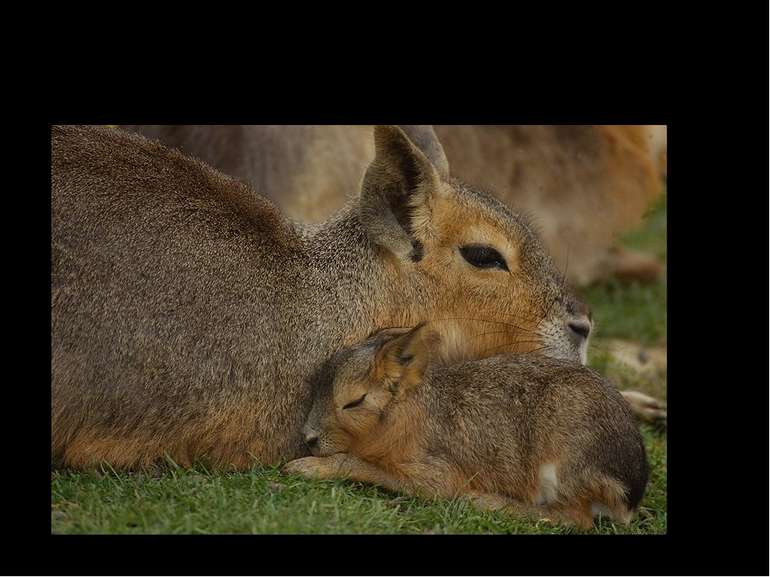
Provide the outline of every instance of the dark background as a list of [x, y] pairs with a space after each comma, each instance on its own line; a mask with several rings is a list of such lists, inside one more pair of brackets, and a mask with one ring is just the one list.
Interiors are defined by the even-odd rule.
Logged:
[[[112, 29], [93, 30], [66, 45], [71, 61], [57, 50], [37, 91], [56, 87], [46, 98], [51, 109], [21, 127], [30, 144], [15, 142], [15, 152], [5, 163], [6, 174], [22, 175], [21, 183], [4, 187], [5, 194], [24, 206], [6, 205], [7, 255], [6, 283], [23, 294], [6, 298], [7, 310], [20, 316], [11, 323], [5, 380], [6, 460], [4, 567], [16, 573], [220, 573], [365, 574], [369, 573], [494, 574], [768, 574], [768, 412], [767, 331], [768, 97], [767, 6], [752, 13], [709, 13], [707, 6], [685, 8], [677, 16], [661, 6], [634, 3], [631, 14], [612, 22], [572, 22], [558, 47], [547, 36], [522, 41], [522, 27], [558, 33], [546, 16], [530, 19], [523, 15], [496, 30], [493, 14], [475, 28], [471, 16], [453, 28], [402, 21], [401, 28], [356, 30], [354, 40], [321, 50], [308, 34], [299, 60], [281, 50], [287, 44], [250, 45], [253, 60], [232, 71], [230, 58], [206, 59], [166, 43], [143, 59], [101, 62], [77, 60], [79, 50], [95, 60], [103, 42], [120, 34]], [[484, 536], [232, 537], [51, 536], [47, 471], [50, 461], [50, 343], [50, 181], [48, 124], [85, 123], [569, 123], [668, 124], [668, 350], [669, 533], [664, 536]], [[144, 39], [134, 31], [132, 48]], [[168, 59], [188, 66], [162, 66]]]

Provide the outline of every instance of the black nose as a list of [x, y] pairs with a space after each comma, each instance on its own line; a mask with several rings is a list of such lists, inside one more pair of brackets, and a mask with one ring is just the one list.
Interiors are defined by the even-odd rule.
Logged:
[[587, 339], [590, 333], [591, 328], [591, 324], [587, 319], [583, 320], [575, 320], [569, 321], [567, 325], [570, 330], [577, 335], [584, 339]]
[[316, 448], [318, 444], [318, 436], [309, 436], [311, 437], [306, 437], [305, 441], [309, 448], [312, 449]]

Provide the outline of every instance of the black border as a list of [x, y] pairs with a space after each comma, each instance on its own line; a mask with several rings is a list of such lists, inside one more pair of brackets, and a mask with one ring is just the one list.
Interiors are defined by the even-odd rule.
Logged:
[[[610, 75], [603, 70], [571, 70], [530, 91], [546, 74], [528, 77], [524, 68], [515, 73], [516, 87], [490, 75], [484, 83], [468, 79], [466, 62], [455, 63], [455, 75], [422, 80], [426, 85], [400, 78], [400, 66], [367, 83], [342, 85], [351, 91], [338, 98], [313, 92], [311, 106], [305, 85], [262, 97], [244, 87], [215, 87], [220, 98], [204, 97], [217, 112], [203, 114], [192, 100], [165, 98], [146, 92], [138, 102], [131, 98], [146, 89], [146, 82], [124, 80], [126, 103], [121, 107], [100, 100], [105, 90], [68, 104], [64, 97], [57, 112], [27, 130], [35, 143], [23, 150], [37, 152], [23, 189], [13, 190], [31, 205], [28, 218], [9, 218], [8, 227], [19, 226], [10, 253], [21, 251], [20, 275], [29, 304], [12, 304], [22, 334], [12, 334], [27, 351], [19, 374], [6, 385], [13, 404], [6, 407], [13, 433], [9, 438], [7, 513], [13, 532], [6, 541], [7, 567], [18, 573], [140, 574], [145, 573], [268, 573], [591, 574], [768, 574], [768, 443], [768, 382], [763, 363], [766, 356], [764, 275], [768, 180], [767, 45], [747, 46], [749, 38], [767, 39], [767, 30], [752, 33], [750, 19], [727, 16], [707, 30], [740, 29], [732, 54], [724, 54], [725, 43], [682, 35], [686, 45], [680, 52], [656, 52], [643, 43], [634, 63], [651, 63], [649, 82], [639, 82], [640, 74]], [[669, 534], [662, 536], [316, 536], [211, 536], [89, 536], [51, 535], [44, 466], [50, 438], [49, 392], [41, 383], [50, 379], [50, 245], [50, 197], [50, 181], [48, 124], [75, 121], [89, 123], [157, 122], [322, 123], [660, 123], [669, 124], [668, 271], [669, 293]], [[759, 53], [759, 75], [747, 60]], [[764, 29], [768, 7], [756, 20]]]

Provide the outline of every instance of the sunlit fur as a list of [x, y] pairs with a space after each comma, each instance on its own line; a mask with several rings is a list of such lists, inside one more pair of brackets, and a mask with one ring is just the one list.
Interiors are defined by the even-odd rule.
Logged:
[[[641, 500], [649, 473], [644, 447], [630, 410], [614, 386], [597, 373], [574, 362], [551, 359], [538, 355], [502, 355], [481, 360], [446, 364], [435, 361], [438, 335], [427, 325], [399, 335], [378, 335], [361, 345], [335, 355], [319, 378], [315, 401], [303, 431], [315, 455], [288, 464], [285, 471], [319, 478], [345, 478], [379, 484], [389, 489], [429, 497], [469, 496], [482, 505], [492, 503], [509, 508], [512, 512], [558, 519], [589, 527], [595, 514], [602, 513], [621, 523], [627, 523]], [[349, 409], [344, 406], [365, 394], [364, 402]]]
[[[52, 457], [57, 464], [81, 468], [106, 461], [118, 469], [147, 466], [168, 456], [181, 465], [201, 460], [214, 467], [246, 467], [253, 463], [275, 463], [307, 453], [300, 430], [312, 400], [312, 376], [332, 354], [383, 327], [404, 327], [431, 319], [451, 333], [446, 358], [471, 358], [506, 351], [543, 351], [578, 359], [585, 340], [566, 338], [568, 319], [588, 314], [570, 293], [527, 223], [504, 205], [449, 178], [440, 146], [429, 128], [378, 127], [373, 131], [376, 154], [362, 181], [360, 195], [321, 226], [297, 226], [248, 186], [162, 145], [114, 128], [52, 127], [52, 297]], [[476, 269], [461, 258], [458, 247], [468, 241], [492, 243], [510, 262], [510, 271]], [[407, 133], [426, 146], [427, 155], [414, 145]]]

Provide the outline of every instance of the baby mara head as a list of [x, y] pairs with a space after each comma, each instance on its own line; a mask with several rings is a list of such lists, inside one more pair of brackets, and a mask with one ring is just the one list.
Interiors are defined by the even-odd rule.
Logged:
[[420, 381], [440, 340], [437, 333], [421, 324], [413, 329], [387, 329], [380, 331], [361, 344], [341, 351], [326, 363], [317, 381], [314, 402], [303, 429], [306, 444], [314, 456], [327, 456], [342, 452], [352, 452], [363, 457], [369, 456], [375, 458], [393, 450], [392, 443], [404, 439], [398, 432], [412, 425], [415, 415], [403, 403]]
[[395, 271], [394, 276], [402, 290], [399, 313], [379, 321], [380, 326], [411, 326], [427, 319], [442, 329], [442, 356], [448, 359], [479, 358], [505, 352], [538, 352], [551, 357], [578, 360], [585, 364], [592, 321], [588, 308], [573, 295], [566, 285], [563, 271], [558, 271], [528, 221], [490, 195], [472, 189], [449, 176], [449, 167], [442, 148], [431, 127], [421, 126], [376, 126], [375, 131], [375, 157], [363, 179], [358, 210], [369, 239], [380, 248]]

